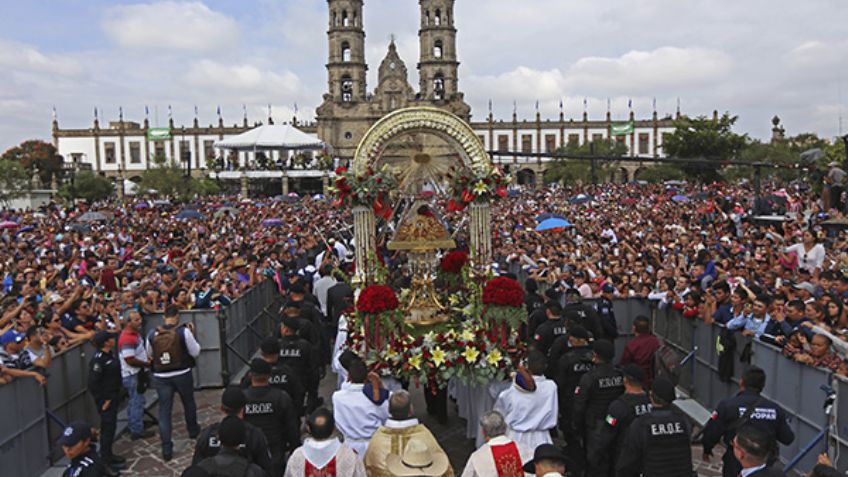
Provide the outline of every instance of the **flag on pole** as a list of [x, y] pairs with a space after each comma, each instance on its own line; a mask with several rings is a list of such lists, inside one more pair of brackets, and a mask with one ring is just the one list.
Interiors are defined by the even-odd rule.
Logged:
[[53, 105], [52, 110], [52, 119], [55, 121], [57, 118], [57, 113], [55, 105]]
[[490, 98], [488, 101], [488, 110], [491, 115], [492, 112], [492, 101]]
[[243, 116], [246, 120], [247, 116], [247, 113], [246, 104], [243, 104]]
[[94, 117], [96, 121], [98, 118], [98, 110], [96, 106], [94, 109]]
[[145, 118], [147, 119], [149, 116], [149, 109], [147, 105], [145, 105]]
[[560, 99], [559, 106], [561, 112], [562, 112], [564, 108], [564, 104], [562, 99]]
[[194, 113], [195, 117], [197, 117], [199, 113], [198, 114], [198, 109], [197, 105], [194, 105]]
[[122, 106], [119, 106], [119, 120], [122, 121], [123, 119], [123, 117]]
[[168, 106], [168, 116], [169, 120], [172, 119], [172, 108], [170, 104]]
[[656, 97], [653, 97], [652, 101], [652, 105], [653, 111], [656, 111]]
[[680, 97], [677, 97], [677, 111], [679, 114], [680, 110], [680, 103], [681, 105]]
[[268, 105], [268, 117], [270, 118], [272, 115], [272, 107], [270, 103]]
[[632, 99], [630, 98], [628, 98], [628, 109], [632, 111]]
[[588, 98], [584, 97], [583, 104], [584, 108], [584, 112], [588, 111], [587, 110], [587, 99]]
[[294, 106], [294, 113], [296, 116], [299, 110], [298, 107], [298, 105], [295, 101]]
[[609, 97], [607, 99], [607, 112], [610, 112], [611, 110], [611, 101]]
[[517, 114], [517, 103], [514, 99], [514, 108], [513, 113], [516, 114]]
[[631, 121], [624, 123], [614, 123], [610, 125], [610, 134], [613, 136], [623, 136], [632, 134], [634, 131], [634, 123]]
[[535, 107], [537, 114], [539, 111], [539, 100], [536, 100]]
[[219, 104], [217, 107], [216, 113], [218, 118], [220, 119], [221, 117], [221, 108]]

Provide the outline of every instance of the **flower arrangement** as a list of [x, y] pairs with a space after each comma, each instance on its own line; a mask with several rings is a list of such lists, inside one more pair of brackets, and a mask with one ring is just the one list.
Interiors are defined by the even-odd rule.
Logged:
[[390, 204], [390, 193], [398, 188], [398, 182], [396, 178], [387, 167], [377, 171], [369, 167], [364, 175], [357, 175], [342, 166], [335, 170], [337, 177], [332, 191], [338, 195], [334, 205], [338, 207], [345, 206], [363, 206], [372, 208], [376, 216], [387, 219], [391, 217], [393, 210]]
[[482, 302], [484, 307], [483, 318], [491, 322], [492, 328], [500, 332], [502, 345], [506, 347], [509, 330], [517, 330], [526, 320], [526, 311], [524, 307], [524, 291], [516, 280], [506, 277], [497, 277], [490, 280], [484, 285], [482, 293]]
[[443, 273], [460, 274], [463, 268], [468, 262], [469, 255], [467, 251], [452, 251], [445, 255], [440, 262], [440, 271]]
[[463, 211], [468, 205], [474, 202], [486, 202], [507, 196], [507, 187], [511, 180], [510, 176], [504, 174], [500, 168], [494, 167], [482, 173], [466, 170], [454, 171], [447, 176], [452, 182], [452, 196], [448, 203], [448, 212]]
[[364, 342], [366, 347], [372, 347], [376, 349], [382, 349], [384, 337], [391, 340], [393, 335], [398, 331], [400, 319], [398, 311], [399, 301], [393, 289], [385, 285], [370, 285], [361, 292], [356, 303], [357, 316], [364, 331]]

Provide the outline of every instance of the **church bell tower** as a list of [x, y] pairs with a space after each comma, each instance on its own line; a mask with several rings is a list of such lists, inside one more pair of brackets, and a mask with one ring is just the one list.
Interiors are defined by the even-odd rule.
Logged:
[[419, 0], [421, 20], [419, 33], [420, 45], [420, 60], [418, 65], [420, 82], [419, 91], [420, 99], [448, 109], [467, 120], [470, 115], [470, 108], [466, 105], [458, 87], [458, 69], [459, 63], [457, 59], [456, 40], [457, 31], [454, 25], [454, 8], [455, 0]]
[[367, 66], [365, 58], [365, 34], [362, 21], [363, 0], [328, 0], [330, 21], [328, 34], [329, 50], [327, 67], [328, 73], [328, 91], [333, 101], [348, 103], [363, 102], [366, 98], [366, 78]]

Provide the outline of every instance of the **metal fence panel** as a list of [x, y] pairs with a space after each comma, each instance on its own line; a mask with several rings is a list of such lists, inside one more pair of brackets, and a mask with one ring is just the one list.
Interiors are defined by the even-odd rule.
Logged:
[[[98, 416], [93, 399], [88, 392], [88, 365], [95, 351], [94, 345], [87, 342], [79, 346], [67, 350], [55, 356], [47, 373], [46, 400], [48, 410], [64, 423], [76, 420], [84, 420], [88, 422], [98, 422]], [[56, 441], [64, 430], [61, 425], [52, 420], [48, 420], [48, 438], [51, 443]], [[56, 448], [51, 450], [51, 461], [54, 462], [62, 457], [61, 449]]]
[[0, 422], [0, 467], [3, 475], [23, 476], [28, 475], [40, 475], [49, 467], [46, 412], [43, 388], [34, 379], [20, 378], [7, 385], [0, 386], [0, 409], [6, 410], [6, 414]]
[[264, 338], [271, 335], [278, 324], [276, 318], [276, 308], [281, 298], [273, 281], [266, 281], [254, 287], [233, 303], [223, 312], [224, 318], [226, 342], [226, 349], [225, 358], [227, 370], [230, 377], [235, 376], [243, 367], [257, 349]]
[[831, 438], [830, 446], [833, 450], [830, 452], [834, 465], [840, 473], [845, 473], [848, 469], [848, 379], [840, 376], [834, 376], [832, 385], [836, 393], [836, 402], [833, 407], [832, 423], [830, 439]]

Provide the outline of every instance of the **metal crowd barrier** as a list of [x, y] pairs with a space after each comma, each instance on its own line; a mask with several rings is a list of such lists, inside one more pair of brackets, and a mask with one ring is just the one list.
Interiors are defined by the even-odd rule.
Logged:
[[[49, 466], [62, 458], [62, 449], [55, 445], [63, 430], [64, 425], [75, 420], [83, 420], [95, 424], [100, 420], [87, 387], [89, 362], [95, 350], [91, 343], [85, 343], [55, 355], [47, 372], [47, 385], [43, 388], [32, 378], [19, 378], [6, 385], [0, 385], [0, 408], [8, 413], [0, 422], [0, 474], [20, 476], [41, 475]], [[258, 348], [262, 338], [269, 336], [276, 326], [275, 312], [281, 299], [274, 282], [269, 280], [261, 283], [248, 291], [224, 310], [193, 310], [181, 312], [181, 323], [193, 323], [201, 350], [194, 372], [195, 388], [220, 387], [229, 384], [231, 376], [235, 375]], [[162, 323], [162, 314], [145, 315], [145, 333]]]
[[835, 376], [832, 383], [833, 390], [835, 394], [835, 400], [832, 407], [831, 420], [831, 424], [828, 444], [831, 450], [830, 455], [835, 466], [841, 475], [848, 471], [848, 378], [840, 376]]
[[[667, 344], [686, 354], [697, 347], [692, 373], [683, 373], [682, 377], [691, 376], [690, 380], [681, 379], [681, 387], [696, 401], [707, 409], [714, 409], [720, 400], [737, 392], [739, 379], [749, 366], [757, 366], [763, 369], [767, 375], [766, 386], [761, 395], [780, 405], [790, 418], [789, 423], [795, 434], [795, 440], [788, 446], [780, 445], [780, 456], [783, 463], [793, 462], [796, 469], [809, 470], [815, 465], [817, 455], [827, 449], [827, 443], [816, 444], [815, 440], [820, 433], [824, 434], [830, 424], [823, 408], [827, 394], [821, 390], [828, 387], [832, 377], [829, 371], [799, 364], [785, 357], [778, 348], [744, 336], [734, 331], [731, 336], [735, 344], [732, 360], [734, 373], [720, 373], [717, 340], [723, 329], [721, 325], [706, 325], [701, 320], [684, 318], [677, 310], [657, 310], [654, 316], [654, 332]], [[845, 410], [845, 421], [848, 426], [848, 397], [840, 404]], [[843, 394], [848, 396], [848, 382]], [[848, 467], [847, 457], [844, 465]], [[806, 449], [806, 454], [799, 456]]]

